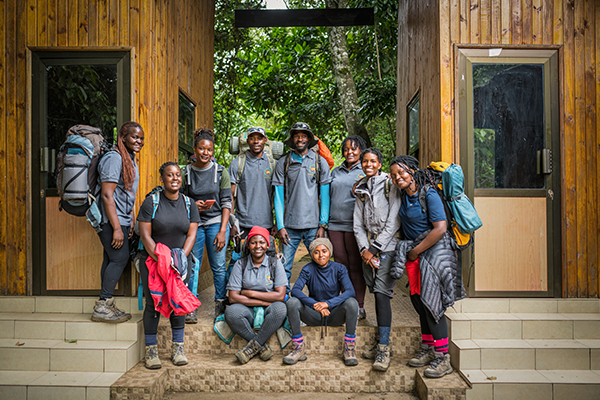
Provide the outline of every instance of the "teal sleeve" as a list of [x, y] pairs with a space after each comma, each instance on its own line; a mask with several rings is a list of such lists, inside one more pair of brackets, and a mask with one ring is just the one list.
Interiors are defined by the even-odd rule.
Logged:
[[275, 198], [274, 205], [276, 217], [277, 226], [278, 230], [284, 229], [284, 186], [274, 186], [275, 190]]
[[325, 185], [321, 185], [320, 188], [321, 205], [320, 212], [320, 219], [319, 224], [327, 224], [329, 220], [330, 206], [330, 183]]

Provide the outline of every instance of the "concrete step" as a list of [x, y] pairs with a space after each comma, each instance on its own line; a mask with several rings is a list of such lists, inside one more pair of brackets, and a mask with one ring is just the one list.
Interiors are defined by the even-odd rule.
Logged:
[[[74, 314], [80, 313], [87, 314], [91, 314], [97, 297], [37, 296], [0, 296], [0, 313], [52, 313], [63, 314], [61, 313]], [[115, 297], [115, 301], [118, 307], [126, 312], [134, 314], [140, 314], [143, 312], [138, 309], [138, 297]]]
[[489, 369], [496, 370], [519, 370], [523, 369], [534, 370], [600, 370], [600, 340], [475, 340], [453, 340], [450, 344], [450, 352], [453, 366], [459, 370]]
[[564, 314], [577, 313], [600, 313], [600, 299], [595, 298], [567, 299], [538, 299], [508, 298], [467, 298], [455, 303], [454, 307], [449, 309], [446, 313], [548, 313], [560, 313]]
[[91, 322], [91, 313], [55, 313], [25, 312], [15, 313], [1, 312], [0, 317], [0, 339], [16, 339], [23, 340], [27, 339], [50, 340], [89, 340], [112, 341], [137, 341], [143, 333], [142, 314], [133, 314], [132, 318], [127, 322], [116, 324]]
[[487, 339], [528, 340], [548, 339], [553, 340], [600, 340], [600, 313], [463, 313], [450, 313], [446, 314], [449, 324], [449, 332], [451, 340]]
[[[340, 355], [310, 353], [307, 360], [292, 366], [282, 364], [280, 355], [275, 355], [271, 360], [264, 362], [257, 357], [245, 365], [240, 365], [234, 355], [188, 354], [189, 364], [181, 367], [175, 367], [167, 357], [161, 357], [163, 367], [159, 370], [147, 370], [141, 362], [119, 379], [111, 388], [113, 398], [132, 400], [138, 399], [161, 400], [166, 390], [173, 392], [275, 392], [279, 393], [310, 392], [320, 393], [320, 398], [326, 398], [325, 393], [357, 393], [410, 392], [415, 389], [417, 371], [407, 366], [408, 358], [393, 356], [390, 368], [386, 373], [372, 370], [372, 361], [361, 359], [356, 367], [346, 367]], [[442, 378], [449, 390], [453, 390], [465, 396], [466, 385], [458, 375], [455, 373]]]
[[13, 370], [32, 371], [65, 371], [88, 372], [125, 372], [132, 368], [142, 357], [137, 341], [90, 341], [78, 340], [74, 343], [57, 340], [11, 339], [0, 339], [0, 370], [9, 371]]
[[472, 388], [466, 391], [466, 400], [473, 400], [530, 399], [565, 400], [585, 400], [600, 399], [600, 371], [584, 370], [533, 370], [529, 369], [515, 370], [508, 370], [479, 369], [475, 370], [462, 370], [461, 375], [468, 381]]
[[120, 372], [98, 372], [28, 371], [0, 371], [0, 399], [21, 400], [97, 400], [101, 399], [106, 400], [110, 399], [110, 387], [124, 374]]
[[[187, 353], [220, 355], [227, 354], [232, 355], [245, 345], [246, 341], [236, 335], [229, 346], [217, 336], [212, 325], [202, 324], [187, 324], [185, 328], [185, 348]], [[342, 354], [345, 327], [327, 327], [327, 333], [321, 340], [321, 328], [305, 326], [302, 330], [308, 351], [312, 353], [325, 354]], [[419, 327], [395, 327], [391, 328], [390, 343], [395, 355], [402, 357], [411, 357], [418, 352], [421, 339]], [[160, 355], [168, 356], [171, 348], [171, 331], [169, 323], [166, 319], [162, 318], [158, 329], [158, 346]], [[373, 339], [377, 331], [377, 327], [371, 326], [358, 326], [356, 344], [358, 353], [371, 348]], [[274, 334], [267, 342], [276, 353], [282, 353], [288, 350], [281, 350], [278, 338]]]

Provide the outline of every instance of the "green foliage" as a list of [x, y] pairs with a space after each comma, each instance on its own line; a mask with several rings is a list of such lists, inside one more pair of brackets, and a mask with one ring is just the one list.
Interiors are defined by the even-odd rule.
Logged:
[[491, 129], [474, 129], [474, 157], [475, 179], [475, 188], [495, 188], [495, 131]]
[[[215, 150], [217, 161], [227, 164], [232, 157], [227, 154], [227, 142], [230, 136], [238, 135], [252, 125], [261, 125], [265, 127], [271, 139], [282, 140], [286, 138], [290, 127], [294, 122], [304, 121], [310, 124], [315, 134], [326, 143], [336, 158], [340, 152], [339, 146], [347, 134], [332, 66], [330, 47], [326, 27], [276, 28], [234, 28], [234, 9], [261, 9], [263, 1], [255, 0], [217, 0], [215, 19], [215, 58], [214, 115], [216, 137]], [[381, 80], [379, 76], [375, 34], [375, 27], [353, 27], [347, 29], [348, 49], [359, 98], [361, 123], [367, 127], [373, 144], [381, 148], [391, 159], [395, 154], [395, 120], [397, 37], [397, 0], [349, 0], [349, 7], [375, 7]], [[324, 0], [286, 0], [289, 8], [324, 8]]]

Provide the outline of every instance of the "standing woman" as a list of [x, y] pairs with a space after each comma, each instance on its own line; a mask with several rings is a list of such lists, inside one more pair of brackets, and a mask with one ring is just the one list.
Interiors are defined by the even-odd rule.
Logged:
[[225, 312], [226, 287], [226, 246], [229, 234], [228, 224], [232, 201], [230, 176], [226, 168], [218, 164], [213, 160], [214, 146], [214, 133], [210, 130], [203, 127], [194, 132], [194, 149], [196, 161], [186, 167], [186, 188], [185, 192], [196, 204], [200, 217], [200, 221], [193, 251], [198, 261], [202, 261], [205, 244], [210, 265], [213, 275], [215, 290], [215, 318]]
[[399, 193], [396, 187], [390, 182], [387, 174], [381, 172], [382, 162], [382, 154], [377, 148], [367, 148], [361, 155], [361, 164], [366, 177], [357, 183], [355, 190], [356, 197], [353, 220], [354, 231], [363, 263], [363, 271], [366, 284], [370, 292], [374, 294], [379, 338], [371, 350], [363, 352], [363, 358], [374, 359], [373, 370], [386, 371], [390, 364], [390, 352], [389, 339], [392, 318], [391, 303], [395, 281], [390, 275], [390, 271], [397, 239], [395, 235], [400, 226], [398, 211], [400, 206]]
[[[225, 312], [225, 320], [234, 333], [238, 334], [248, 342], [246, 346], [237, 352], [236, 356], [241, 364], [245, 364], [257, 354], [266, 362], [274, 354], [266, 342], [284, 322], [287, 310], [284, 301], [288, 282], [286, 272], [280, 260], [276, 257], [272, 258], [266, 254], [270, 244], [269, 231], [263, 227], [255, 226], [250, 230], [246, 241], [250, 255], [239, 259], [232, 268], [228, 285], [230, 305]], [[264, 319], [260, 328], [256, 334], [253, 330], [256, 307], [264, 307]]]
[[[394, 159], [390, 168], [394, 185], [403, 191], [399, 213], [404, 235], [410, 242], [408, 247], [403, 247], [404, 241], [398, 245], [394, 269], [399, 263], [404, 263], [409, 283], [412, 303], [420, 318], [422, 337], [421, 352], [409, 361], [409, 365], [413, 367], [429, 366], [423, 373], [430, 378], [438, 378], [452, 372], [448, 350], [448, 328], [444, 313], [446, 308], [453, 305], [454, 301], [466, 297], [462, 282], [456, 282], [458, 263], [447, 229], [446, 215], [442, 201], [436, 190], [430, 184], [425, 171], [419, 169], [418, 160], [413, 157], [404, 155]], [[424, 190], [427, 209], [423, 210], [419, 197]]]
[[[138, 217], [141, 239], [144, 246], [142, 253], [145, 259], [153, 258], [157, 262], [156, 244], [161, 243], [172, 249], [183, 249], [188, 259], [188, 266], [192, 263], [191, 251], [193, 247], [200, 218], [197, 208], [192, 205], [188, 209], [184, 197], [179, 191], [181, 187], [181, 170], [175, 162], [167, 162], [159, 168], [160, 178], [165, 190], [159, 193], [159, 200], [156, 210], [151, 196], [147, 196], [140, 208]], [[157, 333], [160, 317], [160, 313], [156, 311], [149, 287], [149, 270], [146, 263], [140, 263], [140, 271], [145, 299], [145, 306], [143, 316], [146, 349], [145, 364], [146, 368], [153, 369], [161, 368], [161, 363], [158, 357], [157, 342]], [[184, 315], [178, 316], [173, 312], [170, 316], [170, 321], [172, 332], [172, 347], [171, 358], [174, 365], [184, 365], [188, 363], [183, 347], [185, 319]]]
[[101, 187], [101, 191], [98, 197], [102, 217], [101, 224], [102, 231], [98, 233], [103, 247], [103, 261], [101, 269], [101, 290], [99, 299], [95, 304], [91, 321], [116, 323], [125, 322], [131, 318], [131, 314], [124, 312], [116, 307], [113, 296], [116, 285], [129, 261], [129, 238], [133, 233], [134, 208], [139, 179], [139, 174], [135, 159], [135, 153], [139, 153], [144, 145], [144, 131], [138, 123], [130, 121], [123, 124], [118, 132], [117, 145], [109, 152], [103, 156], [98, 165], [98, 180]]
[[346, 266], [351, 281], [355, 291], [355, 298], [358, 302], [359, 308], [359, 319], [365, 319], [364, 300], [366, 288], [358, 245], [353, 230], [353, 214], [355, 199], [353, 192], [353, 185], [365, 176], [360, 161], [360, 154], [367, 148], [364, 139], [358, 136], [349, 136], [342, 142], [342, 154], [345, 160], [341, 165], [332, 171], [332, 181], [330, 185], [330, 193], [331, 203], [336, 207], [331, 207], [328, 230], [329, 238], [333, 245], [333, 254], [335, 261]]

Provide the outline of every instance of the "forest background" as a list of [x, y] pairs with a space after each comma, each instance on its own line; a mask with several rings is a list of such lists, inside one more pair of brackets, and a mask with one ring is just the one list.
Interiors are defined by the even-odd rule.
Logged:
[[228, 165], [234, 156], [228, 153], [229, 138], [240, 134], [252, 126], [264, 126], [270, 139], [281, 141], [287, 137], [291, 125], [299, 120], [309, 123], [313, 131], [331, 150], [337, 165], [342, 162], [340, 144], [349, 133], [363, 136], [369, 145], [379, 148], [384, 155], [386, 166], [395, 155], [396, 131], [396, 87], [398, 4], [397, 0], [283, 0], [289, 9], [318, 8], [374, 8], [375, 26], [328, 27], [235, 28], [235, 9], [265, 9], [265, 0], [215, 0], [214, 112], [215, 156], [220, 164]]

